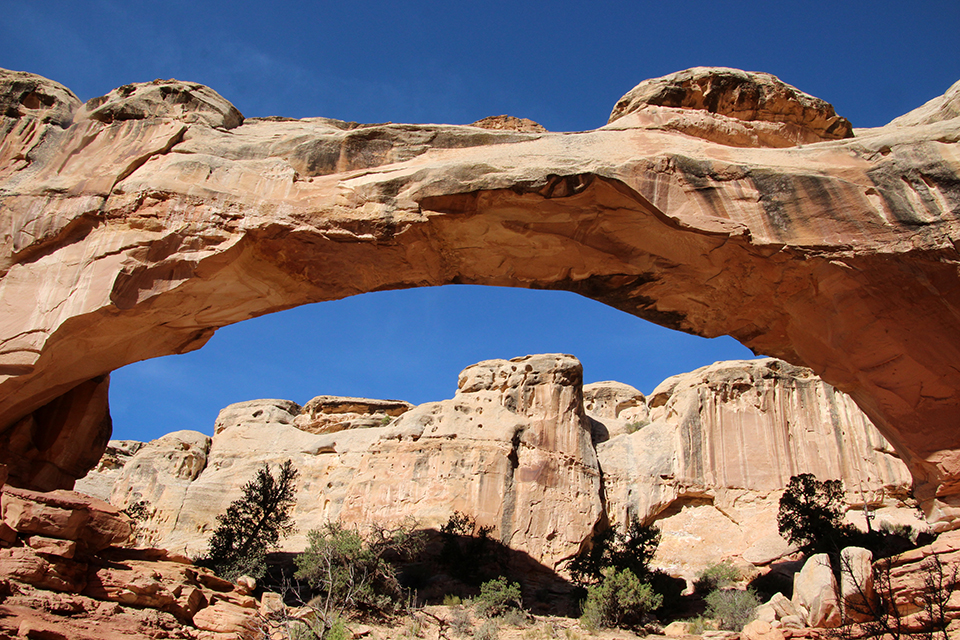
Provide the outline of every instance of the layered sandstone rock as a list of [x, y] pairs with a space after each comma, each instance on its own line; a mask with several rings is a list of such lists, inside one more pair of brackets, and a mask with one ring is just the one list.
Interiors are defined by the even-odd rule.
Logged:
[[[307, 530], [338, 519], [350, 524], [388, 524], [410, 516], [426, 527], [440, 527], [455, 510], [474, 517], [506, 544], [553, 568], [590, 541], [595, 524], [621, 526], [632, 516], [664, 530], [656, 565], [691, 580], [706, 566], [727, 559], [744, 566], [765, 566], [795, 551], [777, 533], [776, 514], [780, 496], [791, 475], [804, 471], [845, 481], [854, 515], [867, 503], [878, 527], [884, 522], [922, 526], [912, 509], [901, 506], [909, 489], [909, 474], [873, 426], [848, 397], [822, 382], [809, 370], [771, 359], [720, 363], [666, 380], [647, 398], [633, 387], [613, 381], [581, 385], [580, 364], [570, 356], [543, 355], [479, 363], [462, 371], [454, 399], [421, 405], [390, 419], [385, 410], [406, 408], [399, 402], [320, 396], [303, 407], [285, 400], [257, 400], [231, 405], [219, 413], [213, 438], [194, 432], [176, 432], [142, 446], [115, 477], [112, 500], [120, 507], [143, 503], [151, 517], [138, 528], [143, 541], [196, 555], [203, 552], [215, 521], [264, 461], [274, 466], [290, 458], [301, 473], [295, 517], [300, 532], [283, 543], [288, 550], [303, 549]], [[315, 431], [316, 414], [344, 420]]]
[[[206, 87], [170, 81], [132, 85], [84, 107], [61, 85], [29, 74], [2, 72], [0, 148], [0, 436], [13, 483], [38, 488], [66, 487], [94, 465], [108, 440], [108, 413], [96, 390], [111, 370], [141, 359], [199, 348], [220, 326], [292, 306], [382, 289], [467, 283], [567, 289], [664, 325], [705, 336], [731, 335], [755, 351], [809, 366], [854, 399], [893, 444], [912, 471], [929, 516], [949, 528], [960, 503], [960, 435], [953, 426], [960, 406], [960, 342], [957, 214], [959, 205], [957, 91], [883, 129], [859, 130], [853, 139], [832, 110], [763, 74], [695, 69], [653, 84], [668, 87], [625, 100], [624, 114], [600, 130], [575, 134], [490, 130], [467, 126], [385, 124], [365, 126], [324, 119], [241, 118]], [[786, 139], [804, 144], [779, 149]]]
[[[249, 594], [249, 589], [221, 580], [207, 570], [194, 567], [189, 560], [160, 549], [127, 549], [133, 521], [102, 501], [69, 491], [37, 492], [3, 486], [0, 498], [3, 508], [3, 525], [11, 535], [0, 536], [0, 637], [44, 638], [82, 640], [121, 638], [202, 638], [204, 630], [233, 634], [214, 637], [253, 640], [258, 622], [258, 604]], [[233, 612], [231, 617], [220, 615], [226, 610]]]
[[[478, 363], [461, 372], [455, 398], [408, 409], [407, 403], [321, 396], [302, 407], [286, 400], [260, 400], [234, 404], [220, 412], [212, 439], [195, 432], [177, 432], [145, 445], [124, 468], [113, 489], [113, 502], [123, 505], [144, 501], [152, 514], [142, 531], [151, 543], [196, 555], [204, 551], [219, 514], [241, 494], [241, 488], [264, 462], [275, 465], [290, 458], [301, 477], [294, 516], [299, 532], [284, 543], [288, 549], [304, 549], [307, 531], [334, 520], [360, 525], [395, 523], [413, 517], [424, 527], [440, 528], [456, 510], [472, 515], [480, 525], [493, 527], [493, 535], [511, 548], [522, 551], [551, 568], [576, 553], [602, 516], [599, 471], [582, 400], [582, 367], [574, 357], [559, 355], [542, 355]], [[322, 429], [317, 429], [318, 416], [325, 416]]]
[[806, 369], [772, 359], [761, 360], [722, 362], [665, 380], [646, 399], [648, 424], [597, 445], [610, 520], [620, 524], [635, 516], [643, 522], [656, 521], [664, 533], [656, 561], [673, 573], [693, 579], [701, 568], [723, 558], [764, 566], [793, 551], [778, 534], [776, 520], [779, 498], [792, 475], [811, 472], [821, 479], [843, 479], [850, 506], [872, 509], [875, 527], [883, 521], [921, 525], [909, 508], [897, 508], [909, 496], [910, 474], [873, 425], [846, 395], [837, 391]]

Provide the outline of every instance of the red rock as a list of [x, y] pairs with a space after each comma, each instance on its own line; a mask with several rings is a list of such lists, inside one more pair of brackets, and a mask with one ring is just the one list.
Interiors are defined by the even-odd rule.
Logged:
[[14, 547], [7, 549], [0, 549], [0, 576], [33, 585], [37, 587], [56, 591], [79, 592], [85, 587], [87, 565], [67, 559], [54, 556], [42, 555], [27, 547]]
[[70, 540], [63, 540], [34, 535], [25, 538], [26, 544], [37, 552], [44, 554], [53, 555], [69, 559], [73, 558], [76, 552], [77, 546], [77, 542]]
[[193, 623], [198, 629], [220, 633], [235, 633], [241, 638], [248, 638], [252, 639], [256, 637], [259, 627], [256, 609], [244, 608], [228, 602], [220, 601], [199, 611], [193, 618]]
[[48, 537], [76, 541], [82, 549], [95, 552], [112, 545], [128, 541], [132, 532], [131, 520], [110, 504], [100, 500], [70, 491], [60, 490], [45, 493], [6, 486], [3, 491], [2, 513], [4, 522], [13, 529], [22, 534], [35, 534]]

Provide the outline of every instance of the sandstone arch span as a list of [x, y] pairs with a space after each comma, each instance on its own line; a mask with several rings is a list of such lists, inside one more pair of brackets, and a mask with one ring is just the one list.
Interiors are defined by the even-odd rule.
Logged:
[[499, 118], [491, 128], [444, 125], [362, 125], [322, 119], [244, 119], [228, 102], [207, 87], [174, 81], [129, 85], [83, 105], [61, 85], [29, 74], [2, 72], [0, 85], [3, 114], [0, 148], [0, 437], [12, 482], [42, 488], [67, 485], [93, 464], [109, 434], [105, 375], [136, 360], [199, 348], [219, 326], [298, 305], [384, 289], [462, 283], [569, 289], [666, 326], [710, 337], [728, 333], [755, 351], [810, 366], [827, 381], [851, 395], [904, 456], [931, 517], [948, 526], [960, 497], [960, 279], [957, 272], [960, 204], [960, 83], [936, 100], [880, 129], [853, 132], [829, 106], [768, 76], [721, 69], [697, 69], [641, 84], [617, 104], [611, 123], [593, 132], [549, 133]]

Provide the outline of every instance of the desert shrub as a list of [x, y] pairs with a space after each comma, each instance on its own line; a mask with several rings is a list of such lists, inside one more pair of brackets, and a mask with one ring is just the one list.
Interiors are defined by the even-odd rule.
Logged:
[[642, 624], [644, 617], [662, 605], [663, 597], [654, 591], [650, 584], [642, 581], [629, 569], [617, 570], [609, 566], [603, 571], [602, 578], [598, 583], [587, 587], [587, 597], [584, 603], [581, 622], [587, 629], [597, 629], [610, 627], [633, 626]]
[[296, 578], [305, 580], [320, 593], [309, 603], [327, 630], [348, 610], [357, 610], [372, 613], [386, 613], [398, 610], [403, 602], [403, 593], [397, 578], [394, 563], [420, 553], [424, 538], [412, 522], [392, 529], [373, 527], [366, 536], [358, 530], [345, 527], [339, 523], [327, 523], [323, 528], [308, 532], [309, 547], [296, 558], [297, 567]]
[[660, 530], [656, 527], [642, 525], [637, 518], [632, 518], [625, 532], [609, 528], [595, 535], [591, 547], [575, 557], [568, 567], [573, 580], [582, 586], [599, 582], [603, 577], [603, 573], [606, 568], [611, 567], [618, 571], [629, 570], [636, 576], [645, 580], [650, 574], [649, 564], [657, 549], [660, 539]]
[[457, 608], [452, 612], [451, 619], [449, 624], [456, 635], [461, 637], [465, 637], [469, 635], [472, 629], [472, 626], [468, 612], [462, 608]]
[[445, 606], [456, 606], [462, 604], [462, 600], [460, 596], [449, 594], [444, 596], [442, 603]]
[[475, 600], [476, 611], [479, 615], [490, 618], [501, 616], [511, 609], [520, 609], [522, 605], [521, 590], [518, 583], [508, 581], [504, 576], [486, 582], [481, 585], [480, 595]]
[[440, 556], [440, 562], [449, 568], [454, 569], [459, 577], [465, 581], [474, 584], [480, 583], [479, 576], [484, 565], [494, 560], [494, 544], [490, 537], [493, 527], [489, 526], [478, 526], [474, 517], [455, 510], [445, 524], [441, 527], [442, 545]]
[[499, 619], [504, 624], [509, 626], [521, 628], [526, 626], [531, 622], [531, 617], [527, 612], [517, 608], [510, 608], [501, 615]]
[[265, 463], [258, 470], [254, 479], [242, 487], [243, 495], [229, 506], [226, 512], [217, 517], [218, 525], [211, 537], [207, 554], [197, 560], [197, 564], [211, 569], [218, 575], [229, 580], [234, 580], [242, 575], [260, 578], [266, 573], [266, 555], [269, 548], [275, 547], [281, 538], [293, 531], [294, 526], [290, 512], [295, 502], [295, 483], [298, 473], [288, 459], [280, 467], [276, 476], [271, 473], [269, 465]]
[[699, 573], [694, 584], [695, 588], [698, 593], [706, 594], [731, 585], [741, 579], [740, 571], [728, 561], [712, 564]]
[[488, 619], [483, 622], [474, 632], [473, 640], [498, 640], [499, 636], [499, 631], [497, 623], [495, 621]]
[[705, 600], [707, 605], [706, 616], [716, 620], [720, 629], [739, 632], [753, 617], [756, 609], [761, 603], [756, 594], [750, 590], [731, 590], [716, 590], [706, 596]]

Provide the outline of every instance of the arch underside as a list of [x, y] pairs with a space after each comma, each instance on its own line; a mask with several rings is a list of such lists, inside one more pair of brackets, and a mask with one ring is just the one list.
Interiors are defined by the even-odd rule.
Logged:
[[[445, 125], [383, 125], [365, 130], [362, 137], [318, 121], [254, 121], [229, 130], [164, 118], [76, 124], [66, 129], [24, 120], [5, 134], [8, 149], [18, 143], [29, 163], [0, 171], [0, 217], [5, 228], [0, 301], [0, 433], [14, 480], [41, 488], [64, 487], [94, 464], [109, 432], [105, 375], [130, 362], [199, 348], [221, 326], [290, 307], [380, 290], [459, 283], [569, 290], [670, 328], [706, 336], [730, 335], [754, 351], [811, 367], [827, 382], [852, 395], [908, 464], [933, 518], [951, 518], [960, 492], [960, 399], [960, 287], [956, 222], [960, 207], [959, 123], [875, 129], [851, 139], [783, 149], [734, 148], [668, 131], [632, 127], [628, 116], [615, 126], [576, 134], [495, 132]], [[337, 163], [322, 160], [330, 144], [340, 150]]]

